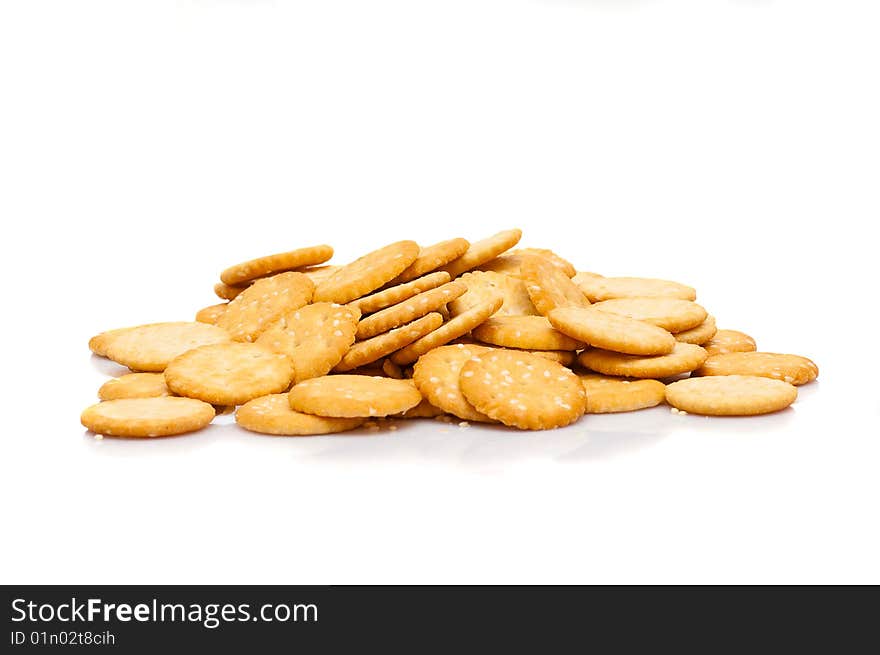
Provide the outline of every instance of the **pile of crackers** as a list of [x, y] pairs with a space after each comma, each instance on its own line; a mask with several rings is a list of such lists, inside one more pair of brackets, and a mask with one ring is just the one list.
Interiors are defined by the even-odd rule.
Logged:
[[515, 249], [522, 232], [514, 228], [473, 243], [459, 237], [422, 248], [412, 240], [394, 242], [345, 265], [329, 265], [334, 250], [325, 244], [262, 257], [223, 270], [214, 292], [225, 301], [200, 310], [193, 321], [157, 323], [101, 332], [90, 340], [89, 349], [134, 371], [106, 382], [99, 390], [100, 402], [82, 412], [82, 424], [99, 436], [156, 437], [195, 431], [208, 425], [218, 413], [235, 411], [236, 423], [249, 430], [272, 435], [320, 435], [351, 430], [384, 418], [435, 418], [448, 421], [496, 423], [527, 430], [556, 428], [576, 422], [585, 414], [635, 411], [668, 402], [675, 414], [754, 415], [781, 410], [796, 401], [797, 386], [814, 380], [819, 372], [812, 360], [796, 355], [758, 352], [754, 339], [740, 331], [716, 329], [715, 319], [696, 301], [696, 290], [682, 283], [649, 278], [609, 277], [580, 270], [548, 249]]

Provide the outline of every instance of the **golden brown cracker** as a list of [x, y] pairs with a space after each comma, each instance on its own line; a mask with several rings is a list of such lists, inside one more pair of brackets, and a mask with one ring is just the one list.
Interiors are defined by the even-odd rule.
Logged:
[[732, 352], [745, 352], [756, 351], [757, 349], [755, 340], [749, 335], [739, 331], [738, 330], [718, 330], [712, 338], [703, 345], [710, 357], [711, 356]]
[[626, 316], [650, 323], [674, 333], [688, 330], [697, 326], [704, 322], [708, 315], [703, 307], [691, 301], [682, 299], [657, 297], [651, 298], [624, 298], [602, 301], [593, 305], [596, 309]]
[[356, 308], [364, 315], [376, 312], [404, 301], [418, 294], [450, 282], [451, 278], [447, 272], [434, 272], [409, 282], [392, 286], [367, 296], [351, 301], [347, 306]]
[[203, 308], [196, 313], [195, 318], [196, 321], [208, 324], [215, 324], [219, 318], [221, 316], [225, 313], [228, 303], [220, 303]]
[[233, 300], [241, 293], [248, 288], [249, 284], [245, 284], [238, 286], [227, 285], [221, 282], [214, 285], [214, 293], [220, 298], [229, 301]]
[[819, 373], [817, 365], [806, 357], [795, 355], [764, 352], [735, 352], [710, 356], [695, 374], [702, 376], [731, 375], [758, 376], [777, 379], [796, 386], [802, 385], [815, 380]]
[[717, 331], [715, 318], [710, 314], [703, 323], [693, 328], [675, 334], [674, 338], [678, 341], [700, 345], [704, 344], [713, 338]]
[[463, 313], [474, 306], [500, 294], [503, 300], [502, 306], [495, 315], [537, 315], [538, 313], [530, 298], [523, 280], [517, 277], [494, 272], [474, 271], [462, 275], [457, 281], [467, 285], [467, 292], [449, 304], [450, 315], [455, 316]]
[[420, 249], [419, 254], [412, 264], [408, 267], [392, 281], [392, 284], [400, 284], [413, 280], [437, 269], [462, 256], [468, 250], [470, 243], [464, 238], [455, 238], [434, 244]]
[[529, 297], [540, 315], [546, 316], [555, 309], [563, 307], [588, 307], [590, 302], [581, 290], [564, 272], [542, 257], [535, 255], [525, 255], [522, 260], [521, 271]]
[[675, 408], [688, 413], [717, 416], [744, 416], [764, 414], [781, 410], [791, 405], [797, 398], [797, 387], [783, 381], [760, 376], [723, 375], [719, 376], [690, 378], [672, 383], [666, 387], [666, 401]]
[[581, 289], [592, 302], [597, 302], [621, 298], [645, 298], [649, 297], [664, 298], [674, 298], [692, 301], [696, 299], [696, 291], [692, 287], [672, 281], [652, 278], [628, 277], [584, 277], [579, 280], [579, 285]]
[[239, 405], [259, 396], [282, 392], [288, 389], [294, 377], [294, 366], [286, 355], [274, 352], [263, 346], [251, 343], [231, 342], [201, 347], [191, 350], [173, 360], [165, 370], [165, 380], [169, 389], [179, 395], [197, 399], [216, 405]]
[[228, 331], [234, 340], [251, 342], [283, 315], [306, 305], [312, 298], [315, 286], [308, 277], [296, 272], [286, 272], [257, 280], [230, 303], [222, 316], [218, 318], [216, 325]]
[[388, 245], [365, 255], [335, 271], [329, 276], [319, 281], [315, 289], [314, 300], [319, 301], [346, 303], [366, 295], [386, 284], [413, 263], [419, 252], [419, 247], [414, 241], [402, 240]]
[[378, 417], [401, 413], [419, 404], [423, 398], [411, 381], [360, 375], [331, 375], [304, 381], [294, 386], [289, 393], [289, 403], [294, 410], [320, 416], [339, 417]]
[[339, 372], [349, 371], [382, 358], [409, 345], [440, 327], [443, 323], [442, 317], [438, 312], [433, 312], [410, 323], [353, 345], [335, 368]]
[[481, 346], [459, 344], [438, 347], [420, 356], [414, 367], [413, 380], [421, 393], [431, 404], [466, 421], [495, 422], [491, 418], [476, 410], [463, 395], [459, 386], [459, 377], [461, 369], [465, 363], [478, 354], [488, 353], [489, 349]]
[[230, 341], [230, 335], [224, 330], [216, 326], [198, 322], [169, 322], [144, 325], [118, 331], [106, 346], [106, 356], [114, 361], [135, 371], [160, 372], [177, 356], [191, 349], [204, 345], [221, 343]]
[[167, 396], [171, 394], [167, 387], [162, 373], [131, 373], [107, 381], [98, 389], [98, 398], [103, 401], [130, 398], [143, 398]]
[[568, 425], [582, 416], [585, 410], [586, 396], [583, 385], [573, 372], [557, 363], [529, 354], [498, 349], [472, 357], [462, 366], [459, 381], [460, 388], [466, 399], [480, 412], [506, 425], [528, 430], [542, 430]]
[[220, 276], [222, 283], [229, 285], [240, 285], [247, 282], [298, 268], [322, 264], [331, 258], [333, 254], [333, 248], [327, 245], [319, 245], [270, 255], [247, 261], [225, 269]]
[[665, 386], [661, 381], [650, 379], [628, 379], [597, 374], [580, 374], [579, 378], [584, 386], [586, 394], [586, 409], [585, 413], [590, 414], [626, 412], [639, 410], [656, 406], [665, 401]]
[[486, 263], [514, 246], [520, 239], [523, 233], [518, 229], [513, 229], [500, 232], [490, 237], [470, 244], [468, 250], [460, 257], [454, 260], [441, 269], [449, 273], [453, 279], [466, 272]]
[[362, 418], [344, 418], [324, 417], [298, 412], [291, 408], [288, 393], [267, 395], [250, 400], [239, 408], [235, 414], [236, 423], [247, 430], [264, 434], [280, 436], [305, 436], [331, 434], [351, 430], [361, 426], [366, 419]]
[[582, 348], [584, 344], [556, 330], [544, 316], [495, 316], [490, 318], [473, 330], [473, 337], [479, 341], [500, 346], [530, 350], [576, 350]]
[[534, 255], [542, 257], [570, 278], [576, 275], [577, 271], [572, 264], [549, 249], [531, 248], [522, 248], [510, 251], [478, 267], [481, 271], [490, 271], [507, 274], [516, 277], [521, 277], [521, 264], [525, 257]]
[[467, 291], [467, 287], [463, 282], [454, 281], [416, 295], [400, 303], [391, 306], [370, 315], [358, 322], [356, 338], [360, 340], [367, 339], [385, 332], [435, 311], [449, 302], [453, 301]]
[[655, 356], [629, 355], [598, 349], [587, 349], [579, 354], [578, 360], [581, 365], [589, 369], [606, 375], [642, 378], [665, 378], [696, 370], [706, 360], [707, 354], [701, 347], [691, 344], [676, 342], [673, 350], [670, 354]]
[[413, 363], [422, 355], [433, 349], [448, 343], [467, 334], [485, 321], [501, 307], [503, 300], [499, 295], [469, 309], [463, 313], [451, 319], [433, 331], [392, 355], [390, 360], [399, 365], [405, 365]]
[[668, 331], [649, 323], [589, 307], [561, 307], [550, 312], [548, 319], [554, 328], [576, 340], [594, 347], [621, 353], [643, 355], [659, 355], [672, 353], [676, 340]]
[[351, 307], [322, 302], [308, 305], [282, 315], [256, 339], [256, 343], [289, 356], [294, 365], [296, 382], [325, 375], [338, 364], [354, 342], [359, 311]]
[[195, 399], [164, 396], [166, 397], [130, 398], [103, 401], [88, 408], [81, 415], [81, 424], [96, 434], [124, 437], [155, 437], [181, 434], [201, 429], [210, 423], [215, 414], [213, 406]]

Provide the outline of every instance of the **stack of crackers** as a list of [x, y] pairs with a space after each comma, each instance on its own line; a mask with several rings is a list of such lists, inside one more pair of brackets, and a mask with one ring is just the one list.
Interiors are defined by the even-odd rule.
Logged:
[[425, 247], [408, 240], [395, 242], [342, 266], [328, 265], [334, 250], [324, 244], [251, 260], [223, 270], [214, 292], [225, 301], [198, 311], [195, 321], [157, 323], [102, 332], [90, 340], [89, 349], [134, 371], [105, 383], [98, 392], [101, 402], [83, 411], [81, 423], [98, 435], [153, 437], [195, 431], [208, 425], [218, 412], [235, 411], [236, 422], [248, 430], [275, 435], [311, 435], [343, 432], [383, 417], [424, 418], [501, 424], [536, 431], [568, 425], [591, 413], [627, 412], [669, 403], [676, 414], [753, 415], [781, 410], [796, 401], [797, 386], [815, 380], [819, 371], [813, 361], [796, 355], [758, 352], [754, 339], [740, 331], [716, 329], [715, 320], [696, 300], [696, 291], [688, 285], [660, 279], [606, 276], [581, 271], [548, 249], [514, 249], [522, 234], [514, 228], [473, 243], [459, 237]]

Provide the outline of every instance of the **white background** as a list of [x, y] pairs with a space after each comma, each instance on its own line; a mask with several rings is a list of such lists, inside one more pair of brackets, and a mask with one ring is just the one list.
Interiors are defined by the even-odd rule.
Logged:
[[[878, 519], [877, 268], [880, 12], [877, 2], [592, 0], [397, 2], [31, 2], [0, 4], [0, 214], [4, 223], [3, 396], [0, 575], [4, 583], [675, 582], [880, 582]], [[420, 421], [377, 435], [284, 439], [245, 434], [224, 418], [202, 434], [155, 441], [94, 441], [77, 420], [113, 367], [89, 356], [86, 340], [100, 330], [144, 322], [185, 319], [214, 300], [211, 287], [222, 267], [261, 254], [328, 241], [342, 262], [395, 239], [479, 238], [514, 225], [524, 229], [523, 245], [552, 247], [583, 270], [673, 278], [693, 285], [720, 326], [749, 331], [762, 349], [810, 355], [822, 371], [792, 409], [773, 416], [743, 420], [674, 416], [665, 408], [619, 416], [589, 416], [565, 430], [531, 434]]]

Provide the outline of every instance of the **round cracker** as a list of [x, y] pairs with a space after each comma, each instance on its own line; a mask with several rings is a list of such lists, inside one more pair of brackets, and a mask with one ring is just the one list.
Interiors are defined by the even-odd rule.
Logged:
[[440, 327], [443, 323], [443, 318], [439, 313], [433, 312], [410, 323], [385, 333], [354, 344], [334, 369], [341, 372], [349, 371], [382, 358], [409, 345]]
[[641, 355], [659, 355], [671, 353], [677, 340], [667, 331], [649, 323], [589, 307], [560, 307], [550, 312], [548, 319], [554, 328], [572, 338], [594, 347], [621, 353]]
[[700, 345], [704, 344], [714, 337], [717, 331], [716, 322], [714, 317], [709, 315], [703, 323], [691, 329], [676, 333], [673, 337], [678, 341]]
[[90, 338], [88, 345], [90, 350], [95, 354], [103, 357], [107, 357], [107, 351], [110, 344], [117, 336], [133, 328], [120, 328], [102, 332]]
[[395, 416], [395, 418], [413, 419], [416, 418], [434, 418], [446, 414], [443, 410], [433, 405], [427, 400], [423, 399], [418, 405]]
[[235, 414], [236, 423], [249, 431], [279, 436], [305, 436], [338, 433], [354, 429], [362, 425], [366, 419], [362, 418], [344, 418], [324, 417], [298, 412], [291, 408], [288, 394], [272, 394], [252, 399], [240, 407]]
[[195, 318], [196, 321], [208, 324], [216, 324], [217, 321], [226, 311], [228, 303], [220, 303], [203, 308], [196, 313]]
[[294, 374], [293, 364], [286, 355], [274, 352], [263, 346], [251, 343], [231, 342], [201, 347], [188, 351], [171, 362], [165, 371], [165, 377], [168, 388], [176, 394], [205, 401], [215, 405], [240, 405], [254, 398], [287, 390], [292, 382]]
[[749, 352], [757, 350], [756, 343], [752, 337], [742, 332], [734, 330], [718, 330], [712, 338], [703, 345], [710, 357], [719, 354], [734, 352]]
[[451, 281], [449, 274], [445, 272], [434, 272], [409, 282], [392, 286], [370, 295], [352, 301], [347, 305], [357, 309], [364, 315], [375, 312], [402, 302], [422, 292], [438, 287]]
[[405, 283], [435, 270], [462, 256], [468, 250], [470, 243], [464, 238], [454, 238], [420, 249], [419, 254], [412, 264], [408, 267], [391, 282], [395, 284]]
[[164, 375], [160, 373], [131, 373], [107, 381], [98, 389], [98, 398], [103, 401], [130, 398], [144, 398], [168, 396], [170, 392], [165, 383]]
[[470, 244], [468, 250], [460, 257], [454, 260], [441, 269], [447, 271], [453, 279], [465, 272], [473, 269], [491, 260], [516, 245], [522, 236], [522, 231], [518, 229], [513, 229], [500, 232], [490, 237]]
[[482, 422], [495, 422], [490, 417], [476, 410], [467, 400], [462, 393], [459, 384], [459, 377], [461, 369], [472, 357], [490, 352], [488, 348], [476, 345], [456, 344], [433, 349], [419, 358], [414, 367], [413, 380], [421, 393], [431, 404], [464, 420]]
[[355, 309], [331, 303], [315, 303], [284, 314], [263, 332], [254, 342], [276, 352], [288, 355], [293, 363], [295, 371], [295, 380], [300, 381], [325, 375], [340, 362], [354, 341], [359, 312]]
[[467, 291], [467, 287], [463, 282], [454, 281], [416, 295], [402, 302], [379, 311], [363, 319], [358, 323], [356, 339], [366, 339], [383, 333], [435, 311], [449, 302], [453, 301]]
[[676, 342], [672, 352], [666, 355], [652, 356], [629, 355], [598, 349], [589, 349], [579, 353], [578, 360], [581, 365], [589, 369], [606, 375], [642, 378], [665, 378], [692, 371], [700, 367], [707, 357], [706, 351], [699, 346], [686, 343]]
[[473, 330], [473, 337], [479, 341], [499, 346], [530, 350], [576, 350], [582, 348], [584, 344], [556, 330], [544, 316], [495, 316], [490, 318]]
[[233, 300], [249, 286], [248, 284], [237, 286], [227, 285], [221, 282], [214, 285], [214, 293], [220, 298], [229, 301]]
[[809, 359], [798, 355], [763, 352], [736, 352], [732, 353], [720, 354], [708, 358], [702, 366], [696, 371], [696, 375], [703, 376], [733, 375], [756, 376], [778, 379], [790, 384], [798, 386], [815, 380], [819, 373], [817, 365]]
[[588, 307], [591, 303], [576, 284], [572, 282], [569, 276], [545, 258], [535, 255], [527, 255], [522, 258], [521, 273], [526, 285], [526, 289], [532, 302], [539, 313], [546, 316], [556, 308], [567, 307]]
[[696, 291], [692, 287], [672, 281], [651, 278], [629, 277], [608, 277], [596, 276], [580, 278], [578, 282], [581, 289], [591, 301], [595, 302], [623, 298], [674, 298], [692, 301], [696, 299]]
[[244, 262], [228, 268], [220, 274], [221, 281], [227, 285], [240, 285], [249, 281], [302, 267], [317, 265], [325, 262], [333, 256], [333, 248], [328, 245], [319, 245], [266, 256]]
[[473, 357], [462, 366], [459, 381], [460, 388], [465, 398], [480, 412], [507, 425], [522, 429], [539, 430], [559, 427], [570, 424], [582, 416], [585, 410], [586, 396], [582, 383], [573, 372], [557, 363], [540, 357], [520, 352], [496, 349]]
[[393, 279], [414, 262], [419, 252], [419, 247], [415, 241], [403, 240], [391, 244], [367, 254], [335, 271], [329, 276], [318, 282], [314, 296], [316, 301], [346, 303], [368, 294]]
[[232, 339], [226, 331], [216, 326], [198, 322], [166, 322], [139, 326], [118, 331], [106, 345], [106, 356], [120, 364], [136, 371], [161, 372], [177, 356], [199, 346], [228, 342]]
[[586, 394], [586, 414], [628, 412], [653, 407], [665, 401], [665, 386], [661, 381], [650, 379], [638, 379], [630, 380], [598, 374], [580, 374], [579, 378], [584, 386]]
[[419, 404], [423, 397], [411, 381], [361, 375], [331, 375], [304, 381], [294, 386], [288, 394], [290, 405], [294, 410], [320, 416], [339, 417], [378, 417], [401, 413]]
[[672, 383], [666, 387], [666, 399], [669, 404], [678, 409], [690, 413], [718, 416], [746, 416], [764, 414], [781, 410], [791, 405], [796, 399], [798, 393], [796, 387], [783, 381], [759, 376], [724, 375], [720, 376], [690, 378]]
[[536, 248], [520, 248], [506, 253], [480, 266], [478, 270], [503, 273], [517, 277], [521, 277], [521, 266], [523, 258], [530, 255], [540, 256], [560, 270], [569, 278], [575, 276], [577, 272], [574, 266], [568, 261], [559, 256], [551, 250]]
[[235, 341], [253, 341], [265, 330], [282, 315], [305, 306], [311, 300], [315, 284], [303, 274], [294, 272], [286, 272], [258, 280], [249, 287], [231, 302], [222, 316], [218, 318], [216, 325], [228, 331]]
[[201, 429], [210, 423], [215, 415], [214, 408], [209, 404], [193, 399], [166, 396], [162, 397], [117, 399], [101, 402], [86, 409], [81, 416], [81, 424], [96, 434], [126, 437], [152, 437], [176, 435]]
[[705, 309], [692, 301], [674, 298], [649, 298], [639, 297], [615, 299], [598, 302], [593, 306], [597, 309], [626, 316], [651, 323], [674, 333], [688, 330], [697, 326], [704, 322], [708, 315]]
[[456, 316], [489, 299], [501, 295], [503, 302], [496, 315], [537, 315], [538, 313], [530, 298], [522, 279], [501, 273], [480, 271], [474, 271], [461, 276], [457, 281], [464, 283], [467, 287], [467, 292], [459, 298], [449, 303], [449, 311], [452, 316]]
[[425, 336], [393, 354], [390, 360], [399, 365], [406, 365], [415, 362], [419, 357], [433, 349], [448, 343], [467, 334], [484, 322], [501, 307], [503, 301], [500, 295], [481, 303], [456, 316]]

